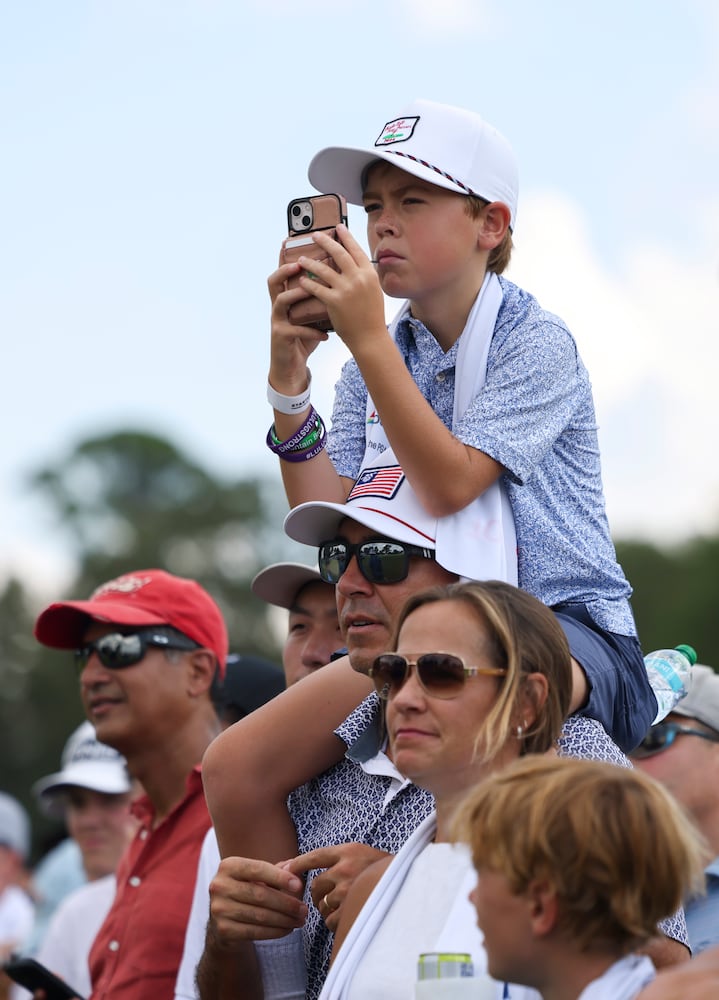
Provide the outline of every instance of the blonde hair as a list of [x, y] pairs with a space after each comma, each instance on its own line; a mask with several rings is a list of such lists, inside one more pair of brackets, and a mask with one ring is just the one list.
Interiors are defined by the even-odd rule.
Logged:
[[[520, 753], [543, 753], [556, 743], [569, 708], [572, 682], [570, 653], [566, 637], [554, 614], [542, 603], [526, 592], [500, 581], [473, 581], [436, 587], [412, 595], [404, 605], [397, 620], [394, 649], [403, 623], [417, 609], [436, 602], [461, 602], [475, 614], [478, 626], [483, 626], [488, 636], [487, 655], [493, 665], [507, 670], [506, 676], [497, 678], [498, 690], [497, 699], [482, 724], [475, 749], [482, 760], [488, 761], [496, 757], [510, 738], [519, 738]], [[529, 673], [542, 673], [548, 680], [547, 700], [534, 706], [536, 719], [517, 737], [516, 726], [523, 723], [517, 714], [521, 695], [524, 691], [524, 680]]]
[[[491, 250], [487, 261], [486, 270], [501, 275], [509, 265], [514, 246], [511, 229], [508, 228], [499, 245]], [[478, 218], [490, 202], [475, 195], [470, 195], [466, 197], [467, 205], [467, 212], [472, 219]]]
[[507, 879], [512, 893], [520, 896], [534, 880], [546, 880], [558, 897], [558, 930], [582, 952], [604, 948], [623, 953], [636, 949], [656, 934], [658, 922], [677, 911], [687, 891], [702, 891], [706, 844], [678, 802], [657, 782], [642, 772], [598, 761], [536, 756], [515, 761], [470, 791], [454, 818], [453, 838], [469, 842], [475, 867], [499, 873]]

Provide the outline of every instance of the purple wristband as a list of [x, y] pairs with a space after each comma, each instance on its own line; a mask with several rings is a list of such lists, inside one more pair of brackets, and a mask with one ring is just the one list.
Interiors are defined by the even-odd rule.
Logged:
[[321, 420], [313, 406], [311, 406], [307, 419], [299, 429], [288, 439], [277, 444], [272, 440], [272, 432], [273, 428], [271, 427], [267, 434], [266, 443], [270, 450], [281, 457], [287, 452], [292, 450], [298, 446], [301, 442]]
[[315, 445], [308, 449], [300, 451], [288, 452], [278, 455], [282, 461], [291, 462], [295, 463], [309, 460], [315, 457], [325, 448], [326, 438], [326, 431], [323, 425], [321, 436]]

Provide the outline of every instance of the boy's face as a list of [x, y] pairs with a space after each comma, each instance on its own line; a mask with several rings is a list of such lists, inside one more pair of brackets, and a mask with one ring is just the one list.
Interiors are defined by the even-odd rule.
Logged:
[[488, 963], [488, 972], [495, 980], [531, 984], [526, 974], [532, 963], [530, 951], [532, 936], [529, 907], [526, 898], [511, 891], [507, 878], [500, 873], [480, 866], [476, 885], [468, 898], [476, 910], [478, 926], [483, 933]]
[[474, 296], [483, 280], [487, 254], [480, 251], [477, 240], [482, 227], [482, 220], [469, 216], [466, 197], [419, 179], [391, 164], [381, 161], [369, 168], [363, 200], [368, 219], [368, 242], [372, 259], [377, 261], [377, 272], [383, 290], [388, 296], [406, 298], [419, 305], [436, 301], [438, 296]]

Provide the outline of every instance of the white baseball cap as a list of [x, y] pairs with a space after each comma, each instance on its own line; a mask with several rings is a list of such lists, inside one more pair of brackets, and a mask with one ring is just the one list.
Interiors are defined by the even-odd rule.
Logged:
[[298, 593], [305, 586], [311, 583], [325, 583], [322, 578], [317, 568], [294, 562], [280, 562], [266, 567], [257, 574], [253, 579], [250, 586], [253, 593], [267, 603], [290, 610], [295, 606]]
[[466, 195], [475, 195], [489, 202], [500, 201], [507, 205], [511, 214], [510, 227], [514, 229], [518, 195], [518, 170], [515, 155], [507, 138], [473, 111], [417, 98], [399, 115], [386, 122], [373, 144], [365, 148], [331, 147], [322, 149], [313, 157], [308, 169], [309, 180], [318, 191], [340, 193], [352, 204], [362, 205], [364, 173], [371, 163], [382, 159], [413, 175], [438, 186]]
[[306, 502], [291, 510], [284, 521], [284, 530], [289, 537], [306, 544], [317, 545], [334, 537], [342, 520], [348, 518], [392, 540], [414, 544], [431, 550], [435, 548], [437, 521], [426, 512], [419, 502], [392, 450], [388, 449], [363, 465], [345, 504], [320, 501]]
[[695, 664], [692, 668], [691, 686], [688, 694], [671, 709], [671, 713], [693, 718], [719, 733], [719, 676], [710, 666]]
[[80, 787], [107, 794], [124, 794], [131, 790], [131, 780], [127, 771], [125, 758], [113, 748], [98, 741], [93, 726], [87, 720], [77, 728], [66, 742], [61, 759], [61, 770], [36, 782], [32, 789], [44, 811], [50, 816], [63, 816], [64, 803], [59, 795], [69, 787]]

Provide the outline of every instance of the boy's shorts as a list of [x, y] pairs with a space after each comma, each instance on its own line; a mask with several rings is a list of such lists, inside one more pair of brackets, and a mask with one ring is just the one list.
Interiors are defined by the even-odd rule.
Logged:
[[585, 671], [589, 687], [588, 701], [577, 713], [598, 720], [615, 742], [626, 754], [641, 742], [652, 723], [657, 711], [657, 702], [649, 682], [639, 641], [636, 637], [621, 635], [604, 630], [594, 622], [583, 604], [563, 604], [552, 608], [564, 631], [573, 657]]

